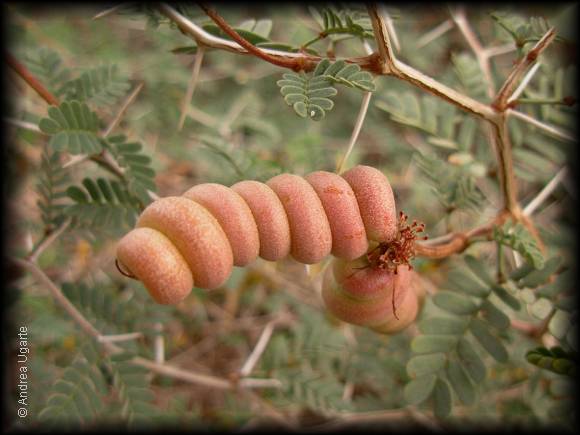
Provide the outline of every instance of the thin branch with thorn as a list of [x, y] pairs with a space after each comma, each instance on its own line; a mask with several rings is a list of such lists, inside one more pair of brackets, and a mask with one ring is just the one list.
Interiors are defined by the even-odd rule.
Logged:
[[547, 31], [531, 50], [526, 55], [525, 54], [515, 66], [510, 74], [497, 94], [492, 104], [493, 107], [500, 111], [505, 111], [507, 107], [507, 103], [517, 85], [528, 69], [548, 47], [553, 42], [556, 37], [556, 33], [554, 28], [552, 28]]

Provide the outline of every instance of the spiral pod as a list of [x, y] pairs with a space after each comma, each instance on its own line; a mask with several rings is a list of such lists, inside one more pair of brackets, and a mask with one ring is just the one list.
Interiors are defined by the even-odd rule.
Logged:
[[352, 260], [364, 255], [368, 247], [368, 240], [387, 242], [395, 236], [396, 216], [394, 196], [387, 177], [376, 169], [368, 166], [356, 166], [342, 175], [321, 171], [314, 172], [304, 177], [290, 174], [281, 174], [263, 183], [255, 181], [242, 181], [230, 187], [212, 183], [196, 185], [179, 197], [167, 197], [155, 201], [146, 208], [138, 219], [136, 227], [119, 241], [117, 248], [117, 259], [122, 269], [142, 282], [157, 302], [164, 304], [174, 304], [186, 297], [194, 286], [211, 289], [221, 286], [230, 276], [233, 266], [246, 266], [259, 256], [270, 261], [276, 261], [291, 255], [295, 260], [307, 264], [317, 263], [330, 254], [345, 260]]
[[322, 297], [327, 308], [333, 316], [347, 323], [366, 327], [383, 334], [393, 334], [403, 330], [413, 322], [418, 314], [419, 306], [418, 296], [414, 287], [415, 272], [406, 265], [397, 266], [396, 272], [382, 269], [369, 267], [366, 257], [361, 257], [353, 261], [334, 259], [331, 266], [325, 271], [322, 288]]

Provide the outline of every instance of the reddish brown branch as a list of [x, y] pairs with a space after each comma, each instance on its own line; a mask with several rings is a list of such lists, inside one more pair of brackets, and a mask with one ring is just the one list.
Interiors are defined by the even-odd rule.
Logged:
[[452, 233], [441, 238], [445, 240], [443, 243], [434, 245], [428, 242], [416, 242], [414, 246], [415, 256], [431, 258], [444, 258], [454, 254], [463, 252], [473, 241], [477, 237], [485, 236], [489, 237], [493, 231], [495, 226], [503, 224], [507, 218], [511, 216], [509, 212], [503, 211], [498, 216], [488, 223], [465, 232]]
[[272, 64], [283, 67], [292, 69], [296, 71], [313, 68], [317, 61], [309, 58], [310, 57], [290, 58], [279, 58], [266, 53], [242, 37], [212, 8], [202, 3], [199, 3], [200, 6], [211, 19], [227, 34], [250, 53]]
[[8, 52], [5, 53], [6, 59], [8, 64], [22, 79], [26, 81], [28, 85], [38, 93], [47, 103], [51, 105], [58, 106], [60, 101], [49, 91], [30, 73], [28, 69]]
[[449, 242], [440, 245], [432, 246], [425, 245], [418, 243], [415, 244], [415, 255], [418, 256], [432, 258], [444, 258], [454, 254], [459, 253], [466, 249], [469, 244], [469, 240], [464, 233], [455, 233]]

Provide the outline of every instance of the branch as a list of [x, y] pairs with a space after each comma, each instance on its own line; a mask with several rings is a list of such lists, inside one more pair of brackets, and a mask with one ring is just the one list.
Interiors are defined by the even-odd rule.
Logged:
[[274, 330], [275, 326], [281, 322], [276, 319], [271, 321], [266, 325], [261, 334], [253, 350], [238, 373], [242, 376], [248, 376], [253, 370], [258, 361], [265, 350]]
[[529, 83], [541, 65], [538, 61], [528, 72], [521, 81], [520, 85], [517, 88], [509, 98], [506, 103], [510, 106], [514, 106], [518, 103], [516, 101], [521, 94]]
[[[276, 379], [264, 379], [242, 378], [235, 382], [214, 376], [197, 373], [189, 370], [185, 370], [165, 364], [158, 363], [141, 357], [135, 357], [130, 361], [134, 364], [148, 369], [153, 372], [192, 383], [220, 389], [253, 388], [278, 388], [282, 386], [280, 381]], [[113, 343], [109, 336], [103, 336], [66, 297], [48, 276], [39, 268], [35, 262], [18, 258], [13, 258], [16, 263], [30, 272], [40, 284], [46, 286], [53, 297], [81, 328], [85, 333], [103, 345], [106, 350], [112, 354], [125, 351]], [[123, 334], [126, 338], [127, 334]]]
[[515, 88], [525, 73], [529, 66], [533, 64], [540, 55], [550, 44], [556, 38], [556, 32], [552, 27], [536, 44], [515, 66], [502, 87], [499, 91], [492, 105], [495, 108], [499, 111], [505, 111], [508, 107], [507, 103]]
[[427, 45], [444, 34], [448, 31], [453, 27], [452, 21], [448, 19], [443, 22], [434, 28], [427, 32], [417, 40], [417, 48], [421, 48]]
[[121, 107], [113, 119], [109, 124], [103, 134], [104, 138], [105, 137], [109, 136], [112, 131], [117, 127], [128, 108], [135, 100], [142, 89], [144, 85], [144, 82], [140, 82], [126, 98], [122, 104]]
[[[489, 106], [462, 94], [431, 78], [400, 61], [395, 59], [393, 71], [388, 73], [383, 71], [383, 65], [380, 61], [380, 54], [374, 54], [362, 57], [344, 58], [345, 62], [359, 65], [361, 69], [369, 71], [375, 74], [392, 75], [422, 89], [455, 105], [464, 110], [492, 122], [497, 116], [496, 112]], [[180, 29], [197, 41], [210, 48], [222, 49], [239, 54], [254, 55], [235, 41], [230, 41], [210, 34], [163, 2], [158, 6], [161, 13], [177, 24]], [[286, 52], [270, 49], [260, 49], [261, 52], [280, 59], [294, 59], [293, 63], [288, 65], [291, 69], [295, 65], [301, 65], [304, 71], [311, 71], [322, 58], [302, 53]], [[375, 15], [381, 29], [386, 28], [386, 24], [379, 22], [383, 20], [381, 16]]]
[[17, 127], [20, 128], [38, 133], [44, 134], [43, 133], [39, 128], [38, 125], [33, 123], [21, 120], [8, 117], [7, 116], [4, 120], [4, 121]]
[[534, 213], [534, 212], [544, 201], [556, 188], [561, 181], [566, 177], [567, 173], [567, 167], [563, 166], [554, 177], [528, 204], [523, 210], [523, 213], [526, 217]]
[[26, 259], [32, 262], [36, 262], [38, 258], [46, 249], [67, 229], [71, 222], [71, 219], [67, 219], [57, 228], [53, 230], [46, 233], [44, 237], [30, 253]]
[[33, 89], [37, 92], [37, 94], [43, 98], [49, 105], [58, 106], [59, 102], [57, 98], [49, 91], [31, 74], [29, 70], [8, 52], [5, 53], [6, 61], [11, 68]]
[[97, 340], [99, 343], [103, 343], [108, 342], [108, 343], [128, 341], [137, 339], [143, 337], [143, 332], [133, 332], [131, 333], [116, 334], [108, 335], [100, 335]]
[[513, 109], [509, 109], [505, 112], [508, 117], [511, 116], [518, 118], [525, 122], [529, 123], [541, 129], [555, 137], [569, 142], [575, 142], [576, 139], [572, 133], [544, 123], [524, 113]]
[[214, 22], [227, 34], [235, 41], [250, 53], [272, 64], [297, 71], [302, 70], [308, 65], [309, 68], [313, 68], [317, 62], [311, 60], [306, 57], [297, 58], [293, 59], [281, 58], [276, 57], [258, 48], [243, 38], [212, 8], [202, 3], [198, 4]]
[[[346, 153], [343, 156], [337, 166], [336, 173], [339, 174], [343, 171], [346, 162], [352, 151], [360, 133], [361, 129], [367, 114], [370, 101], [372, 94], [371, 92], [365, 92], [362, 100], [360, 109], [354, 126]], [[367, 52], [371, 52], [371, 48], [365, 40], [364, 42], [364, 47]]]
[[415, 243], [414, 247], [416, 256], [431, 258], [435, 259], [444, 258], [463, 251], [472, 243], [475, 238], [483, 236], [489, 237], [496, 225], [500, 225], [506, 220], [509, 214], [504, 212], [499, 214], [491, 221], [485, 224], [465, 232], [457, 232], [448, 234], [435, 239]]
[[365, 92], [362, 100], [360, 109], [351, 136], [348, 147], [346, 152], [341, 159], [337, 167], [336, 173], [340, 174], [343, 170], [347, 160], [351, 153], [357, 140], [366, 116], [368, 110], [369, 104], [372, 94], [371, 92]]
[[382, 9], [380, 10], [377, 4], [374, 3], [367, 6], [367, 8], [371, 21], [378, 49], [383, 74], [388, 74], [396, 69], [395, 64], [396, 59], [394, 55], [391, 42], [389, 37], [388, 28]]
[[488, 52], [483, 47], [469, 23], [467, 19], [464, 7], [460, 6], [455, 12], [452, 12], [452, 18], [467, 42], [477, 59], [487, 85], [487, 91], [488, 97], [492, 99], [495, 93], [492, 73], [490, 68]]
[[77, 309], [64, 295], [61, 291], [39, 267], [32, 260], [25, 260], [18, 258], [14, 258], [14, 260], [17, 264], [26, 269], [33, 275], [38, 282], [46, 287], [57, 302], [67, 312], [86, 334], [98, 340], [101, 334]]

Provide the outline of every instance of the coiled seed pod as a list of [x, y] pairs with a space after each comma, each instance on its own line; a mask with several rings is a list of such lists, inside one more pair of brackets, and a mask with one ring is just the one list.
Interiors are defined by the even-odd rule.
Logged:
[[[396, 215], [393, 193], [387, 178], [379, 170], [366, 166], [357, 166], [341, 176], [323, 171], [314, 172], [305, 177], [289, 174], [281, 174], [264, 183], [253, 181], [242, 181], [230, 187], [209, 183], [194, 186], [180, 197], [168, 197], [157, 200], [146, 208], [137, 222], [137, 227], [122, 238], [117, 249], [118, 263], [127, 274], [141, 280], [158, 302], [168, 304], [177, 303], [187, 295], [186, 286], [210, 289], [218, 287], [226, 281], [234, 266], [244, 266], [253, 261], [258, 255], [267, 260], [276, 261], [290, 254], [297, 261], [308, 264], [317, 263], [332, 252], [336, 257], [352, 260], [364, 254], [368, 247], [368, 239], [386, 243], [395, 237]], [[174, 282], [162, 282], [154, 276], [170, 276], [176, 266]], [[183, 269], [183, 263], [190, 270], [192, 285]], [[154, 231], [143, 231], [146, 227]]]
[[398, 266], [395, 271], [372, 267], [369, 263], [367, 257], [361, 257], [353, 261], [334, 259], [331, 266], [325, 272], [322, 288], [322, 297], [327, 308], [335, 317], [348, 323], [367, 327], [381, 333], [390, 334], [403, 330], [415, 320], [418, 310], [418, 298], [411, 284], [415, 273], [406, 265]]

